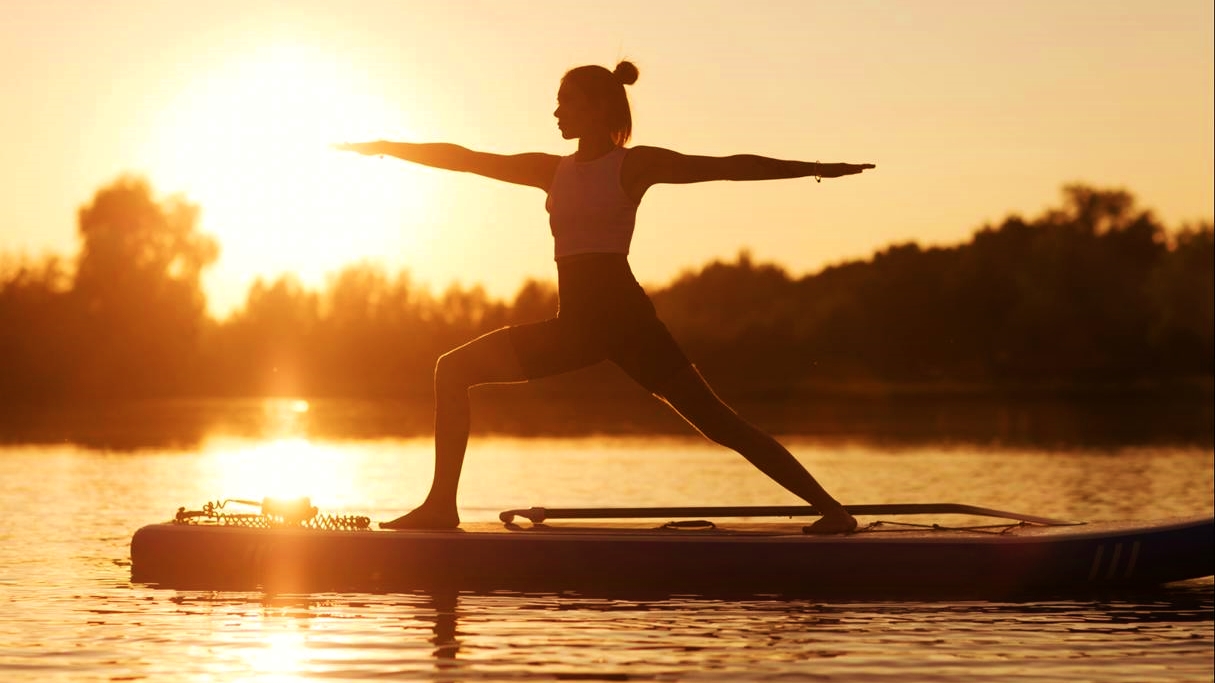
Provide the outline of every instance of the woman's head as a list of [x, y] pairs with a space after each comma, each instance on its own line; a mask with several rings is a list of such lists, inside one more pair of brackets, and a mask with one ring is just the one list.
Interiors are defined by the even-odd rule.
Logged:
[[[558, 96], [558, 108], [555, 113], [566, 137], [578, 137], [588, 131], [568, 129], [563, 125], [564, 112], [570, 112], [577, 119], [579, 114], [589, 115], [606, 128], [615, 144], [623, 145], [630, 139], [632, 127], [631, 111], [624, 86], [633, 84], [639, 76], [636, 66], [627, 61], [621, 61], [612, 72], [599, 65], [580, 66], [570, 70], [563, 76]], [[583, 108], [587, 111], [571, 111]], [[571, 121], [575, 126], [579, 122]]]

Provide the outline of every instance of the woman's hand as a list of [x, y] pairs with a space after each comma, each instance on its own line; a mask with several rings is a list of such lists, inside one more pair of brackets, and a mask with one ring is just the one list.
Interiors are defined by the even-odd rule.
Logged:
[[372, 142], [336, 143], [330, 146], [334, 149], [340, 151], [350, 151], [366, 155], [385, 154], [385, 144], [381, 141]]
[[858, 174], [865, 170], [876, 168], [875, 164], [825, 163], [816, 163], [816, 169], [815, 176], [819, 178], [835, 178], [850, 175]]

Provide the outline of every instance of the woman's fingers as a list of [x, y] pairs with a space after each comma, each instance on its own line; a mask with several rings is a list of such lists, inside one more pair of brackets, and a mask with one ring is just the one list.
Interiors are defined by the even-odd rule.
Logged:
[[345, 142], [341, 143], [335, 143], [330, 146], [334, 149], [341, 151], [351, 151], [363, 154], [374, 154], [377, 143], [371, 142], [358, 142], [354, 143]]

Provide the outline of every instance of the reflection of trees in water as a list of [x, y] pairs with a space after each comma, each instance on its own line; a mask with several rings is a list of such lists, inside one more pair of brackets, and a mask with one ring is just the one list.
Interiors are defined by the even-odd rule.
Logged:
[[[1010, 400], [981, 397], [870, 399], [827, 397], [782, 402], [742, 401], [735, 405], [742, 414], [771, 432], [833, 443], [861, 443], [893, 448], [947, 444], [1039, 449], [1147, 446], [1212, 447], [1215, 431], [1215, 402], [1184, 399], [1069, 400], [1037, 398]], [[308, 410], [284, 424], [270, 404], [284, 403], [277, 399], [184, 399], [145, 401], [116, 401], [60, 406], [12, 406], [0, 413], [0, 445], [69, 443], [102, 450], [195, 449], [209, 438], [348, 440], [430, 438], [433, 409], [428, 400], [394, 401], [355, 399], [326, 399], [310, 401]], [[630, 399], [547, 394], [532, 386], [512, 386], [474, 395], [475, 434], [532, 437], [578, 437], [594, 435], [696, 436], [685, 423], [640, 390]]]
[[[735, 262], [715, 262], [651, 292], [664, 319], [714, 385], [734, 403], [796, 404], [808, 397], [841, 395], [886, 401], [904, 396], [1008, 396], [1020, 391], [1095, 398], [1150, 386], [1166, 397], [1187, 386], [1203, 401], [1210, 400], [1215, 330], [1212, 225], [1168, 231], [1123, 191], [1101, 191], [1078, 186], [1066, 188], [1064, 205], [1030, 221], [1014, 216], [980, 230], [966, 244], [950, 247], [891, 246], [867, 261], [848, 262], [796, 279], [777, 265], [755, 263], [744, 253]], [[491, 300], [480, 288], [453, 287], [437, 295], [402, 273], [394, 277], [368, 265], [354, 265], [335, 275], [322, 291], [309, 291], [291, 276], [253, 284], [242, 308], [222, 322], [206, 317], [199, 275], [218, 255], [213, 241], [197, 232], [198, 208], [176, 198], [157, 202], [146, 181], [125, 178], [102, 190], [78, 213], [82, 249], [71, 276], [56, 257], [37, 264], [7, 260], [0, 270], [0, 399], [24, 404], [38, 399], [280, 395], [427, 399], [434, 360], [442, 352], [499, 325], [545, 318], [557, 309], [557, 295], [550, 282], [528, 282], [511, 302]], [[608, 369], [574, 377], [539, 382], [519, 400], [561, 402], [571, 395], [613, 407], [604, 414], [626, 415], [639, 396]], [[515, 424], [514, 431], [545, 430], [550, 419]]]

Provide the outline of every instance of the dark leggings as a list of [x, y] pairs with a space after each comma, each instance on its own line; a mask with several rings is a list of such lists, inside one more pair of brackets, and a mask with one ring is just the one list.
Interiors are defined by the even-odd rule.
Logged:
[[569, 372], [606, 360], [613, 362], [640, 384], [654, 393], [661, 394], [662, 383], [691, 364], [666, 327], [658, 318], [651, 302], [631, 272], [626, 256], [621, 254], [587, 254], [561, 259], [558, 264], [560, 306], [556, 317], [540, 322], [510, 327], [510, 338], [517, 357], [528, 378], [533, 379]]

